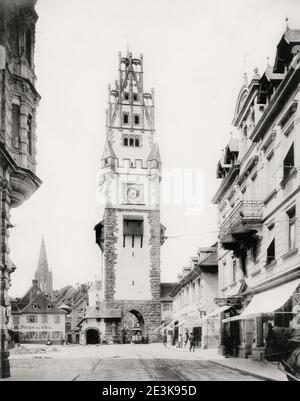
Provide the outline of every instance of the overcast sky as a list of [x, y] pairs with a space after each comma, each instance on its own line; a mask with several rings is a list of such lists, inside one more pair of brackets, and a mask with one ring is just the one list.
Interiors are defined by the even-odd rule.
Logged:
[[100, 251], [95, 243], [93, 226], [102, 219], [102, 209], [96, 200], [97, 183], [96, 179], [105, 138], [105, 111], [107, 100], [107, 85], [118, 78], [118, 51], [126, 52], [127, 44], [135, 56], [144, 55], [145, 89], [155, 88], [156, 120], [156, 139], [159, 143], [165, 171], [200, 171], [205, 177], [201, 212], [194, 215], [184, 202], [178, 205], [162, 205], [161, 221], [167, 228], [167, 235], [177, 237], [168, 239], [162, 248], [162, 281], [174, 281], [181, 269], [197, 251], [198, 247], [211, 245], [217, 238], [217, 211], [210, 201], [218, 185], [215, 175], [217, 161], [229, 138], [236, 99], [243, 82], [243, 74], [246, 70], [250, 79], [256, 66], [261, 74], [267, 66], [267, 56], [273, 64], [277, 44], [284, 31], [287, 17], [291, 28], [300, 28], [300, 5], [298, 0], [106, 0], [39, 0], [36, 7], [39, 17], [37, 25], [35, 59], [38, 90], [42, 97], [37, 118], [38, 175], [43, 181], [41, 188], [21, 207], [12, 211], [12, 222], [16, 227], [12, 229], [10, 239], [11, 257], [18, 268], [12, 278], [11, 295], [21, 296], [30, 285], [36, 271], [41, 238], [44, 234], [50, 268], [53, 272], [54, 288], [58, 289], [65, 285], [91, 281], [100, 267]]

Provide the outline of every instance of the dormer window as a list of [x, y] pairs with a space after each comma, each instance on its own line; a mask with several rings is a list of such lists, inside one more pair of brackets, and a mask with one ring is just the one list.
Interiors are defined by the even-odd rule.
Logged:
[[47, 307], [47, 309], [51, 309], [52, 308], [51, 304], [48, 304]]
[[135, 93], [133, 95], [133, 101], [136, 102], [138, 101], [138, 95], [139, 94]]
[[37, 304], [33, 304], [33, 309], [38, 309], [38, 305]]

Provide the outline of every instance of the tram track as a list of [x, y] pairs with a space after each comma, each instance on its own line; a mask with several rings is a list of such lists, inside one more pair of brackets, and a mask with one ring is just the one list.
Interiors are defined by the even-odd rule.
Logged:
[[[153, 381], [157, 381], [166, 380], [169, 376], [169, 380], [182, 381], [188, 381], [189, 379], [180, 373], [174, 368], [168, 365], [166, 362], [159, 358], [157, 358], [150, 353], [146, 353], [152, 358], [146, 358], [138, 352], [137, 352], [135, 348], [135, 352], [138, 357], [139, 361], [145, 370], [146, 370]], [[154, 365], [154, 367], [150, 367], [151, 361]], [[170, 376], [166, 372], [166, 371], [172, 372]], [[162, 374], [156, 373], [160, 371], [158, 370], [162, 370]]]

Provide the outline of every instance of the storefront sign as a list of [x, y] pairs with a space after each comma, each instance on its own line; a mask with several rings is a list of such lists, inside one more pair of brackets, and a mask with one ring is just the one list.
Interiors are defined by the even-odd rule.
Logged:
[[225, 306], [227, 305], [232, 306], [241, 304], [241, 297], [237, 296], [237, 297], [218, 298], [215, 298], [214, 301], [217, 305], [221, 306]]
[[31, 331], [38, 330], [54, 330], [54, 328], [50, 326], [31, 326], [21, 325], [20, 328], [22, 330], [33, 330]]

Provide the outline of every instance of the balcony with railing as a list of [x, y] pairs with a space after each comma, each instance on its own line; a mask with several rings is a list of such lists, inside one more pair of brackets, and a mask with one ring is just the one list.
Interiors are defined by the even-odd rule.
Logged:
[[247, 200], [242, 200], [238, 204], [232, 211], [224, 220], [221, 224], [220, 227], [219, 237], [222, 244], [225, 249], [235, 250], [238, 244], [242, 241], [246, 240], [254, 234], [259, 228], [262, 223], [263, 211], [263, 204], [261, 201]]

